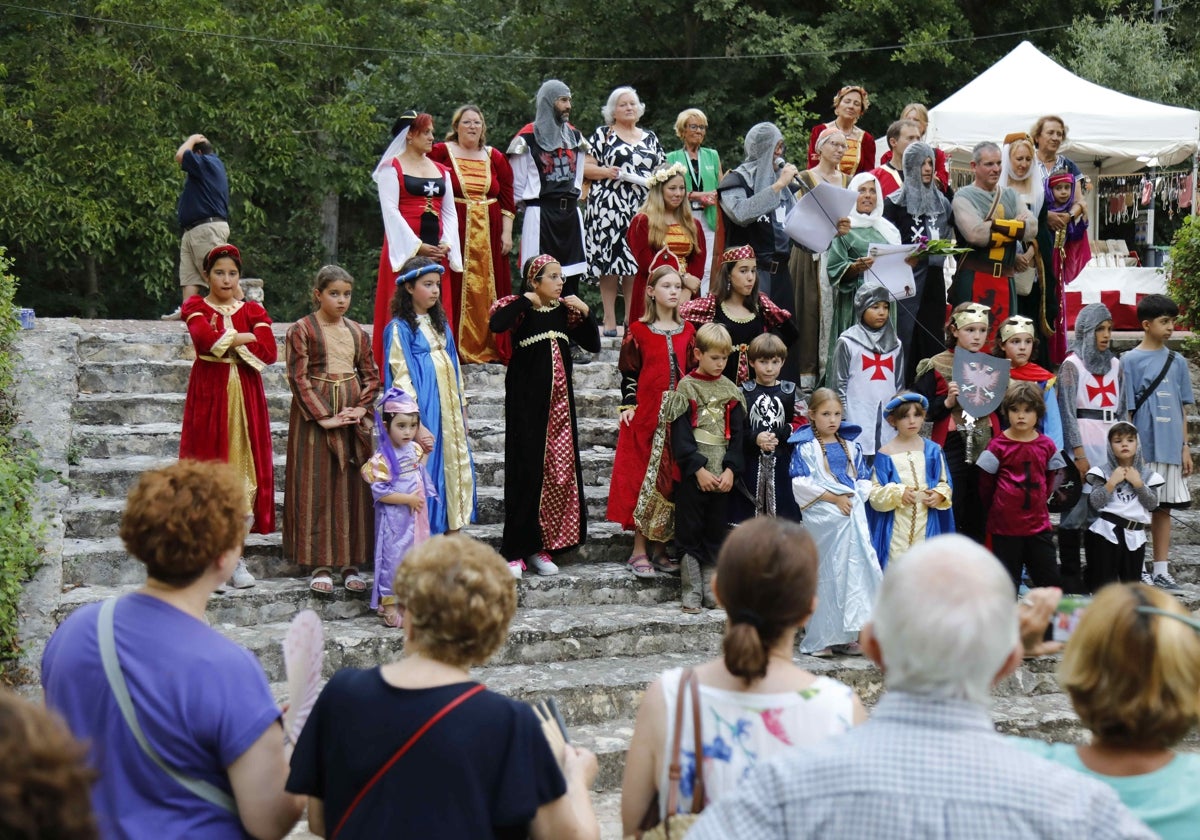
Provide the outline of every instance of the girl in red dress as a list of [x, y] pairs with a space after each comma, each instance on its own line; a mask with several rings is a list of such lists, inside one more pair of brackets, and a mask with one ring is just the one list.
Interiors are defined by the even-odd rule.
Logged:
[[[192, 295], [182, 306], [182, 316], [197, 352], [187, 388], [180, 445], [180, 459], [227, 461], [243, 476], [253, 515], [252, 533], [270, 534], [275, 530], [275, 514], [273, 457], [269, 415], [260, 370], [277, 360], [277, 347], [268, 314], [260, 303], [236, 300], [242, 260], [237, 247], [226, 244], [213, 249], [204, 260], [203, 273], [210, 290], [207, 296]], [[240, 560], [232, 579], [235, 586], [242, 588], [253, 585], [254, 580]]]
[[[660, 549], [651, 564], [645, 522], [636, 523], [634, 515], [652, 457], [652, 446], [664, 393], [674, 389], [686, 371], [691, 355], [690, 349], [695, 333], [694, 327], [681, 319], [678, 310], [682, 287], [680, 272], [665, 265], [654, 270], [646, 284], [650, 302], [640, 320], [632, 323], [623, 341], [619, 359], [622, 382], [622, 402], [620, 414], [620, 428], [608, 501], [607, 518], [634, 532], [633, 552], [627, 564], [637, 577], [655, 577], [655, 566], [670, 573], [679, 569]], [[670, 451], [668, 446], [664, 451], [668, 460]]]
[[684, 303], [699, 295], [707, 255], [705, 237], [700, 221], [693, 217], [687, 198], [684, 164], [676, 163], [655, 170], [648, 178], [649, 191], [645, 204], [633, 218], [627, 234], [628, 243], [638, 268], [629, 305], [628, 323], [632, 324], [641, 320], [647, 306], [646, 284], [648, 276], [662, 260], [658, 255], [668, 251], [683, 270], [679, 273], [683, 284], [679, 302]]

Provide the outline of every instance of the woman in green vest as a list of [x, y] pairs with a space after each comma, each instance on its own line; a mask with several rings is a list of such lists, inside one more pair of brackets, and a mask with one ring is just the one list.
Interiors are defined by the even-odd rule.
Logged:
[[[684, 166], [687, 195], [693, 213], [700, 221], [704, 232], [707, 254], [712, 255], [718, 215], [716, 190], [722, 174], [722, 170], [718, 152], [712, 148], [702, 146], [706, 136], [708, 125], [707, 116], [697, 108], [687, 108], [679, 114], [675, 123], [675, 132], [684, 144], [682, 149], [670, 152], [667, 156], [668, 163], [679, 163]], [[701, 283], [700, 297], [708, 294], [711, 269], [711, 259], [706, 262]]]

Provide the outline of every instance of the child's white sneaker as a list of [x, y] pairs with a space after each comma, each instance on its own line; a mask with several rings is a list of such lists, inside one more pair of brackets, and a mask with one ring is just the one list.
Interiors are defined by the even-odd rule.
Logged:
[[239, 589], [243, 589], [251, 587], [255, 585], [256, 579], [247, 569], [245, 563], [244, 558], [239, 560], [231, 578], [232, 587]]
[[528, 559], [533, 568], [539, 576], [552, 576], [559, 574], [559, 568], [553, 561], [548, 553], [544, 552], [537, 552]]
[[508, 566], [513, 576], [516, 580], [523, 580], [523, 573], [526, 568], [525, 562], [521, 560], [508, 561]]
[[1141, 583], [1147, 586], [1153, 587], [1155, 585], [1154, 580], [1150, 573], [1144, 570], [1141, 575]]

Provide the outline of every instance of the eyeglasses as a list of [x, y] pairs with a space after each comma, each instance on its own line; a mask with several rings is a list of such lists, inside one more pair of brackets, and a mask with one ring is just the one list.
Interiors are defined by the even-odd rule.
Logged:
[[827, 144], [825, 144], [836, 150], [844, 152], [848, 149], [848, 144], [844, 143], [835, 143], [831, 142]]
[[690, 124], [690, 123], [685, 126], [687, 130], [698, 131], [706, 132], [708, 126], [697, 124]]
[[478, 120], [468, 120], [464, 119], [459, 121], [459, 126], [470, 126], [475, 127], [483, 125], [482, 121]]

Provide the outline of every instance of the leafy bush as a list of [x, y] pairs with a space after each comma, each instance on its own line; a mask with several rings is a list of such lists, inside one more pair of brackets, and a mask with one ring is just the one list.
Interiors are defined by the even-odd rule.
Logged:
[[[1196, 332], [1200, 321], [1200, 223], [1196, 216], [1187, 216], [1173, 238], [1167, 269], [1168, 292], [1181, 308], [1181, 325]], [[1190, 352], [1200, 351], [1200, 340], [1193, 336], [1185, 345], [1185, 349]]]
[[40, 530], [35, 524], [33, 513], [38, 466], [35, 451], [12, 438], [15, 413], [12, 391], [15, 379], [15, 366], [11, 350], [20, 326], [13, 303], [18, 281], [10, 272], [10, 262], [0, 246], [0, 660], [14, 658], [19, 652], [17, 634], [18, 606], [23, 583], [27, 581], [40, 562]]

